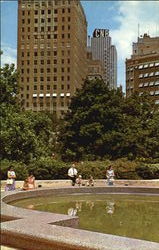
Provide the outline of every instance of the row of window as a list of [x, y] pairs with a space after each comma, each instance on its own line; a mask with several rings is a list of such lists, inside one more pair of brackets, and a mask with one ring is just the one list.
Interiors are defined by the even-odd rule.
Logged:
[[159, 71], [155, 71], [157, 72], [153, 72], [142, 74], [139, 75], [139, 78], [142, 78], [155, 76], [159, 76]]
[[[43, 26], [41, 27], [34, 27], [34, 32], [43, 32], [48, 31], [49, 32], [54, 31], [54, 32], [58, 30], [58, 26], [46, 26], [48, 27]], [[65, 26], [67, 25], [62, 25], [61, 28], [63, 31], [67, 28], [69, 31], [71, 28], [71, 26], [69, 25]], [[30, 26], [25, 29], [25, 27], [22, 27], [21, 30], [23, 32], [27, 31], [28, 32], [32, 31], [31, 30]]]
[[[35, 35], [33, 36], [34, 40], [41, 39], [56, 39], [60, 38], [60, 35], [54, 34], [46, 34], [48, 35], [44, 34], [46, 35], [40, 34], [39, 35]], [[67, 38], [68, 39], [72, 38], [71, 37], [70, 33], [66, 33], [68, 34], [61, 34], [61, 39]], [[22, 35], [21, 38], [22, 41], [25, 40], [26, 36], [28, 40], [30, 39], [30, 35], [24, 36], [26, 35]]]
[[[46, 87], [46, 90], [51, 90], [51, 86], [50, 85], [46, 85], [44, 88], [44, 85], [39, 85], [41, 86], [34, 85], [33, 88], [35, 90], [39, 90], [37, 89], [42, 90], [44, 90]], [[68, 83], [66, 86], [63, 84], [60, 86], [61, 90], [68, 89], [66, 90], [70, 90], [70, 86]], [[53, 90], [57, 90], [57, 85], [53, 84], [55, 85], [52, 85]], [[26, 89], [28, 92], [30, 88], [29, 89], [29, 85], [28, 86], [27, 84]], [[24, 87], [21, 87], [21, 91], [25, 90], [24, 89]], [[58, 87], [59, 89], [59, 86]]]
[[[67, 8], [63, 8], [61, 9], [53, 9], [55, 10], [50, 9], [44, 10], [45, 9], [39, 10], [34, 10], [34, 14], [36, 15], [40, 14], [41, 15], [47, 15], [54, 14], [58, 14], [58, 12], [60, 12], [64, 14], [65, 13], [70, 13], [71, 11], [71, 9], [69, 8], [65, 9]], [[29, 10], [25, 11], [27, 10], [22, 10], [22, 16], [26, 15], [27, 13], [28, 17], [31, 13], [31, 11]]]
[[[151, 96], [156, 95], [154, 96], [159, 95], [159, 90], [155, 91], [150, 91], [149, 93]], [[145, 92], [140, 92], [139, 94], [140, 96]]]
[[[50, 51], [52, 50], [43, 51], [45, 50], [40, 50], [40, 52], [36, 51], [34, 51], [34, 55], [35, 57], [38, 56], [43, 56], [48, 55], [46, 56], [51, 56], [53, 52], [53, 56], [57, 56], [57, 51], [56, 50]], [[26, 53], [23, 51], [22, 50], [21, 55], [23, 58], [25, 55], [29, 57], [30, 57], [30, 53], [28, 50]], [[64, 56], [66, 53], [63, 49], [61, 52], [61, 56]], [[67, 50], [67, 55], [70, 56], [70, 50]], [[23, 63], [25, 62], [23, 61], [22, 61]], [[62, 60], [64, 60], [63, 58]], [[69, 58], [68, 60], [70, 60]]]
[[[46, 64], [50, 65], [51, 64], [57, 64], [57, 60], [55, 58], [52, 62], [52, 60], [45, 60], [47, 61], [43, 60], [35, 60], [33, 61], [34, 65], [38, 65], [38, 64], [42, 65]], [[30, 60], [26, 60], [27, 65], [30, 65]], [[54, 72], [57, 72], [57, 67], [55, 70], [54, 68]], [[24, 61], [20, 62], [23, 64], [21, 65], [24, 65]], [[65, 71], [60, 70], [63, 72]]]
[[[70, 81], [70, 76], [69, 75], [67, 76], [61, 76], [61, 81], [66, 81], [64, 80]], [[43, 82], [47, 80], [48, 82], [52, 81], [50, 77], [47, 77], [47, 79], [43, 77], [40, 77], [40, 81]], [[23, 78], [25, 77], [21, 77], [21, 83], [25, 82], [24, 81], [24, 78], [27, 83], [28, 81], [29, 83], [30, 79], [29, 77]], [[53, 79], [53, 81], [57, 81], [57, 76], [54, 76]], [[34, 82], [37, 83], [38, 81], [36, 77], [34, 77]], [[57, 72], [56, 70], [55, 73]]]
[[150, 63], [138, 65], [134, 67], [127, 67], [127, 71], [133, 71], [135, 69], [143, 69], [148, 68], [155, 67], [159, 66], [159, 62], [152, 62], [154, 63]]
[[148, 87], [155, 86], [159, 86], [159, 80], [155, 81], [151, 81], [151, 82], [140, 83], [139, 85], [140, 89], [142, 87]]
[[[63, 4], [62, 5], [70, 4], [70, 1], [72, 0], [67, 0], [59, 1], [61, 0], [56, 0], [54, 1], [37, 1], [33, 2], [33, 0], [32, 3], [34, 3], [35, 8], [36, 7], [40, 7], [40, 6], [42, 7], [46, 7], [59, 5]], [[22, 1], [22, 8], [29, 7], [33, 6], [31, 5], [33, 4], [29, 3], [29, 1], [24, 1], [26, 0]]]
[[143, 64], [138, 66], [138, 69], [144, 69], [150, 67], [150, 68], [155, 66], [155, 67], [159, 66], [159, 62], [154, 62], [156, 63]]
[[[48, 97], [57, 97], [58, 96], [57, 93], [50, 94], [50, 93], [45, 94], [41, 93], [39, 95], [35, 93], [33, 94], [33, 98], [41, 97], [39, 98]], [[65, 97], [70, 97], [70, 93], [60, 93], [59, 96], [63, 98], [63, 97], [67, 96]]]
[[[36, 107], [41, 106], [39, 107], [44, 107], [44, 106], [52, 108], [51, 107], [51, 106], [56, 107], [57, 107], [57, 103], [56, 102], [50, 103], [51, 102], [46, 102], [45, 106], [43, 102], [41, 102], [38, 104], [35, 102], [33, 102], [33, 106]], [[63, 107], [67, 106], [67, 107], [71, 104], [69, 102], [65, 104], [66, 103], [62, 102], [61, 101], [60, 106]], [[59, 108], [59, 103], [58, 106]]]
[[[53, 21], [57, 23], [59, 21], [57, 17], [53, 17], [55, 18], [43, 18], [37, 19], [39, 18], [34, 18], [34, 23], [37, 24], [40, 22], [42, 24], [43, 23], [47, 23], [45, 22], [50, 23]], [[31, 23], [31, 19], [30, 18], [26, 19], [23, 18], [22, 20], [22, 24], [30, 24]], [[71, 17], [69, 16], [70, 17], [65, 18], [67, 17], [61, 17], [62, 22], [66, 22], [64, 21], [70, 22], [71, 21]]]

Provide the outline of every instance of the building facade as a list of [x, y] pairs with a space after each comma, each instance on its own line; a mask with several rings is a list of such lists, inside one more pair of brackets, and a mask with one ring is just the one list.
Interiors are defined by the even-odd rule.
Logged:
[[87, 56], [87, 79], [92, 80], [94, 80], [99, 79], [104, 80], [104, 69], [101, 61], [99, 60], [93, 60], [92, 57], [92, 53], [88, 47]]
[[101, 61], [104, 68], [104, 81], [111, 89], [117, 87], [117, 53], [116, 48], [115, 46], [111, 44], [111, 38], [109, 35], [109, 30], [105, 29], [95, 29], [93, 33], [93, 37], [91, 39], [91, 48], [93, 60], [99, 60]]
[[149, 94], [156, 104], [159, 104], [159, 37], [152, 38], [146, 34], [144, 34], [144, 36], [140, 38], [138, 38], [138, 42], [137, 43], [133, 43], [133, 53], [131, 57], [131, 59], [126, 59], [126, 95], [129, 96], [133, 93], [138, 92], [140, 96], [141, 95], [145, 92], [149, 93]]
[[74, 95], [77, 88], [80, 88], [86, 76], [87, 71], [86, 66], [87, 31], [87, 24], [85, 15], [83, 9], [79, 0], [63, 0], [46, 0], [42, 1], [38, 0], [18, 0], [18, 69], [20, 76], [19, 80], [21, 88], [20, 96], [24, 110], [43, 111], [43, 110], [51, 112], [59, 117], [67, 111], [70, 102], [70, 98]]

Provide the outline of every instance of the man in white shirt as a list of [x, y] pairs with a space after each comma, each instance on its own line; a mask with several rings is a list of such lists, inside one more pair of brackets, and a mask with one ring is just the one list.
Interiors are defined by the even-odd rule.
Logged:
[[75, 165], [73, 162], [72, 167], [69, 168], [68, 173], [69, 178], [72, 180], [72, 186], [75, 186], [77, 173], [78, 173], [77, 168], [76, 170]]

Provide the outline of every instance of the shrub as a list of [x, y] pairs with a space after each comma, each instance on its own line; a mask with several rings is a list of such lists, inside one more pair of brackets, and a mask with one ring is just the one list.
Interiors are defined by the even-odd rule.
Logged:
[[6, 180], [7, 178], [7, 172], [10, 166], [12, 165], [14, 168], [16, 175], [16, 180], [24, 180], [28, 175], [28, 171], [26, 165], [24, 163], [20, 162], [6, 160], [2, 160], [4, 161], [1, 161], [1, 169], [0, 173], [1, 173], [0, 175], [2, 180]]
[[36, 179], [43, 180], [63, 179], [67, 178], [67, 172], [68, 168], [66, 164], [66, 163], [56, 160], [52, 159], [49, 157], [43, 158], [45, 157], [41, 157], [41, 158], [32, 162], [28, 167], [28, 171], [33, 173]]
[[159, 179], [159, 163], [155, 164], [143, 164], [139, 167], [136, 168], [136, 171], [138, 175], [144, 179]]
[[135, 161], [130, 161], [125, 158], [121, 158], [123, 159], [119, 159], [113, 162], [112, 161], [112, 166], [113, 166], [115, 171], [115, 175], [117, 179], [140, 179], [140, 178], [136, 172], [136, 168], [138, 167], [140, 163]]

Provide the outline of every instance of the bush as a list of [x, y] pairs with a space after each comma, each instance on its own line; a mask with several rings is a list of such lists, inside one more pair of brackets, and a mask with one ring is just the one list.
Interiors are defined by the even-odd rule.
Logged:
[[143, 164], [139, 167], [136, 168], [136, 171], [138, 175], [139, 176], [144, 179], [159, 179], [159, 163], [155, 164]]
[[128, 179], [132, 180], [135, 179], [140, 179], [140, 178], [136, 172], [136, 168], [140, 165], [140, 163], [135, 161], [129, 161], [125, 158], [121, 158], [123, 159], [119, 159], [113, 162], [112, 161], [112, 166], [113, 166], [115, 171], [115, 175], [117, 179]]
[[12, 165], [14, 168], [16, 175], [16, 180], [24, 180], [28, 175], [28, 171], [26, 165], [24, 163], [20, 162], [6, 160], [2, 160], [4, 161], [1, 161], [1, 168], [0, 175], [2, 180], [6, 180], [7, 178], [7, 172], [10, 166]]
[[28, 171], [33, 173], [36, 179], [43, 180], [63, 179], [65, 179], [67, 178], [67, 174], [68, 168], [66, 164], [66, 163], [56, 160], [52, 159], [49, 157], [41, 157], [41, 158], [32, 162], [28, 167]]

